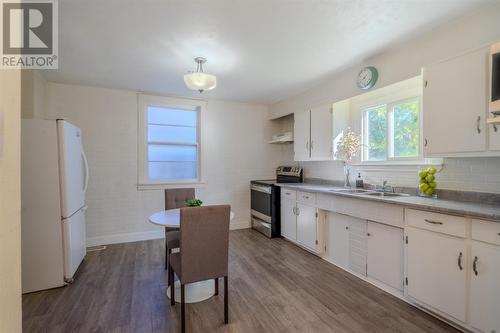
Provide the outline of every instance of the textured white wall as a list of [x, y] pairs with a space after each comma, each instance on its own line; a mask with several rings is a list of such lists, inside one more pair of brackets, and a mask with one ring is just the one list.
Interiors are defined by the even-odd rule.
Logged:
[[[66, 117], [76, 125], [82, 128], [84, 147], [88, 156], [90, 169], [90, 179], [87, 197], [87, 234], [90, 245], [150, 238], [161, 236], [161, 229], [146, 222], [149, 215], [163, 208], [163, 190], [137, 190], [137, 94], [131, 91], [107, 89], [93, 87], [61, 84], [48, 82], [46, 89], [46, 116], [51, 118]], [[268, 121], [268, 107], [239, 103], [209, 100], [206, 123], [201, 125], [206, 129], [208, 140], [201, 143], [206, 149], [206, 186], [197, 190], [197, 196], [207, 203], [230, 203], [235, 214], [231, 228], [248, 227], [250, 210], [249, 181], [253, 179], [272, 178], [281, 157], [281, 148], [267, 143], [273, 133], [278, 130], [278, 124]]]
[[0, 332], [11, 333], [21, 332], [22, 328], [21, 315], [21, 233], [20, 204], [21, 200], [20, 191], [20, 125], [21, 103], [21, 70], [0, 70]]

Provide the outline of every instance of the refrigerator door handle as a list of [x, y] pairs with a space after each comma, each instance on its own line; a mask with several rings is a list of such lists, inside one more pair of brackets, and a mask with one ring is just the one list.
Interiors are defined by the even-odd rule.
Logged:
[[88, 187], [89, 175], [89, 170], [88, 161], [84, 151], [82, 149], [82, 157], [84, 162], [85, 168], [85, 182], [83, 192], [86, 193]]

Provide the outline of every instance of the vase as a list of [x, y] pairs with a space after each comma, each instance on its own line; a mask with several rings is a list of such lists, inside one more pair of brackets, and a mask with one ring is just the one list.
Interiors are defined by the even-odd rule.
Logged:
[[350, 165], [348, 163], [344, 163], [344, 175], [345, 179], [344, 183], [344, 187], [349, 188], [351, 188], [350, 179]]

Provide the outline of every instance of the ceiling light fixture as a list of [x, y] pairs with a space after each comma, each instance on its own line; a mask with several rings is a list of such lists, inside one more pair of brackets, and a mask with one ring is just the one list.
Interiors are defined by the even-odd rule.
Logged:
[[197, 64], [196, 72], [192, 72], [184, 75], [184, 81], [187, 87], [193, 90], [197, 90], [201, 93], [206, 90], [210, 90], [216, 87], [216, 76], [209, 74], [203, 72], [203, 65], [207, 60], [202, 57], [196, 57], [194, 60]]

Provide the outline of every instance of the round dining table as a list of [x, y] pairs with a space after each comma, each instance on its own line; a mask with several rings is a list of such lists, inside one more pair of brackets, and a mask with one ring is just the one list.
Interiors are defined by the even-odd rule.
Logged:
[[[185, 285], [185, 303], [194, 303], [203, 301], [211, 297], [215, 294], [215, 290], [214, 279], [187, 284]], [[165, 227], [176, 228], [180, 228], [180, 209], [172, 209], [168, 210], [165, 210], [155, 213], [149, 217], [149, 222], [156, 225]], [[175, 296], [175, 301], [180, 302], [181, 287], [178, 279], [174, 284], [176, 289]], [[170, 285], [167, 289], [167, 295], [170, 299]], [[234, 214], [231, 210], [230, 216], [230, 220], [234, 219]], [[173, 249], [173, 253], [179, 250]]]

